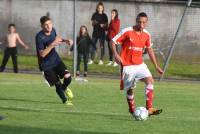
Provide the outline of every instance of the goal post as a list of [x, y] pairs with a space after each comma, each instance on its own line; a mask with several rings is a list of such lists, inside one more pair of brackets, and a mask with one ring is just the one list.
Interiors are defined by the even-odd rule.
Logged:
[[186, 12], [187, 14], [188, 7], [190, 7], [192, 2], [192, 0], [188, 0], [187, 4], [185, 8], [179, 24], [176, 32], [171, 45], [168, 52], [167, 57], [165, 61], [163, 71], [164, 71], [163, 74], [159, 79], [159, 81], [162, 81], [166, 72], [168, 68], [169, 62], [173, 53], [173, 51], [175, 47], [178, 35], [179, 35], [179, 32], [181, 28], [183, 22], [185, 18]]
[[76, 21], [77, 7], [77, 0], [74, 0], [74, 14], [73, 18], [74, 22], [73, 27], [73, 46], [74, 44], [73, 48], [74, 46], [73, 53], [73, 76], [76, 77], [77, 62], [77, 46], [76, 37], [77, 39], [76, 32], [77, 26], [76, 25]]

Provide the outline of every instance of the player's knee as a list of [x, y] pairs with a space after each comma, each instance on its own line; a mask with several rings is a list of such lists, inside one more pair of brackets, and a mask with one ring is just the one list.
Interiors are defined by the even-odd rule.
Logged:
[[64, 76], [63, 87], [65, 89], [68, 87], [72, 80], [70, 73], [66, 73]]
[[152, 84], [147, 84], [146, 86], [146, 90], [149, 89], [153, 90], [154, 89], [154, 85]]
[[68, 84], [69, 83], [71, 82], [72, 78], [71, 77], [71, 73], [70, 75], [69, 71], [66, 70], [65, 73], [64, 78], [64, 82]]
[[64, 79], [70, 78], [71, 76], [69, 72], [68, 72], [64, 75]]
[[146, 82], [146, 85], [152, 84], [153, 86], [154, 82], [154, 79], [151, 77], [150, 77], [146, 80], [145, 84]]
[[127, 95], [132, 95], [133, 93], [133, 89], [128, 89], [130, 90], [127, 90], [126, 94], [127, 92]]
[[64, 81], [67, 81], [67, 83], [71, 83], [72, 79], [71, 76], [67, 78], [64, 78]]

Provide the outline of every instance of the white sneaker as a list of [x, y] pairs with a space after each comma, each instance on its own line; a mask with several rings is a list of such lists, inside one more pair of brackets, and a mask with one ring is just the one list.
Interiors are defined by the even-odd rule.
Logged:
[[113, 65], [115, 67], [117, 67], [118, 65], [115, 61]]
[[101, 65], [103, 65], [103, 61], [101, 59], [98, 64]]
[[93, 64], [93, 61], [91, 60], [87, 63], [89, 64]]
[[84, 82], [88, 82], [88, 80], [84, 78], [83, 81]]
[[74, 79], [77, 81], [82, 81], [82, 78], [79, 76]]
[[112, 61], [108, 61], [110, 62], [106, 65], [108, 66], [112, 65]]

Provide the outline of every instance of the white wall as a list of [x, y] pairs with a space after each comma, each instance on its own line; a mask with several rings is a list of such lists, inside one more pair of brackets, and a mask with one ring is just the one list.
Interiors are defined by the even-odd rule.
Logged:
[[[17, 25], [18, 31], [22, 37], [26, 42], [32, 46], [33, 50], [35, 49], [35, 40], [34, 42], [35, 35], [40, 29], [39, 18], [49, 12], [53, 20], [58, 33], [64, 37], [73, 38], [73, 1], [69, 0], [63, 1], [50, 1], [42, 0], [38, 1], [32, 0], [0, 0], [0, 36], [5, 35], [8, 23], [13, 22]], [[183, 12], [184, 6], [179, 4], [154, 3], [128, 2], [118, 2], [107, 1], [103, 3], [105, 4], [105, 11], [110, 19], [110, 11], [114, 8], [118, 9], [120, 18], [122, 23], [121, 28], [132, 26], [135, 22], [135, 18], [138, 13], [144, 11], [149, 15], [149, 25], [147, 29], [151, 32], [155, 48], [158, 48], [165, 52], [172, 41], [175, 32]], [[199, 36], [200, 26], [200, 20], [199, 16], [200, 12], [200, 8], [191, 8], [188, 13], [184, 22], [178, 42], [177, 46], [175, 50], [177, 55], [184, 56], [200, 56], [200, 40]], [[92, 32], [92, 28], [90, 19], [92, 14], [95, 10], [97, 2], [95, 1], [78, 1], [77, 25], [78, 27], [76, 33], [78, 33], [79, 26], [83, 24], [88, 26], [90, 33]], [[63, 47], [58, 48], [58, 51], [63, 54], [67, 53], [66, 46], [61, 46]], [[34, 51], [29, 52], [34, 54]]]

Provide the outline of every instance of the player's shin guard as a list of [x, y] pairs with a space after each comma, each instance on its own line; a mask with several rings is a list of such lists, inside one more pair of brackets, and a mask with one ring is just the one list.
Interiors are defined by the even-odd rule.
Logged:
[[148, 109], [153, 107], [153, 85], [152, 84], [148, 84], [146, 87], [145, 91], [146, 97], [146, 108]]
[[69, 78], [64, 78], [62, 86], [63, 86], [63, 90], [66, 90], [67, 86], [68, 87], [72, 80], [71, 76], [67, 77]]
[[135, 95], [128, 95], [127, 93], [127, 102], [129, 107], [129, 111], [130, 113], [134, 113], [135, 109], [134, 96]]
[[66, 96], [65, 96], [63, 88], [61, 82], [60, 81], [55, 84], [56, 90], [56, 92], [61, 99], [64, 104], [67, 100]]

